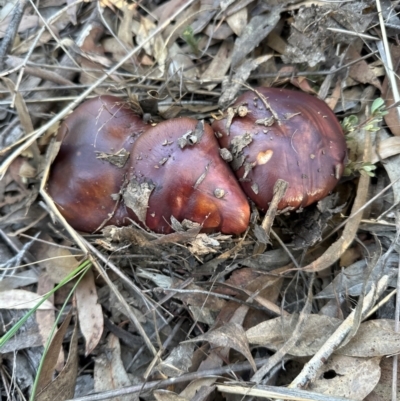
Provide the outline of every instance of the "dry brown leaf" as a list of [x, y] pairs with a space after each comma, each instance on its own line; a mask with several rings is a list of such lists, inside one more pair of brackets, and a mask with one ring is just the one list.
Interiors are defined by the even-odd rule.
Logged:
[[168, 51], [165, 45], [163, 38], [161, 34], [157, 35], [156, 37], [145, 43], [148, 38], [156, 29], [156, 25], [148, 18], [142, 17], [140, 27], [136, 37], [137, 45], [143, 45], [144, 49], [148, 55], [154, 57], [158, 64], [160, 69], [160, 75], [162, 75], [165, 69], [165, 63], [168, 55]]
[[[107, 352], [103, 352], [95, 361], [94, 374], [94, 387], [96, 392], [100, 392], [110, 390], [114, 390], [131, 384], [130, 380], [121, 360], [121, 350], [119, 340], [114, 334], [109, 334], [107, 341]], [[132, 396], [128, 396], [124, 396], [115, 398], [116, 401], [130, 401]]]
[[[306, 319], [303, 331], [295, 346], [290, 351], [290, 355], [301, 356], [310, 356], [315, 354], [331, 335], [342, 322], [341, 320], [322, 315], [311, 314]], [[280, 317], [263, 322], [256, 326], [246, 331], [247, 338], [250, 344], [258, 344], [273, 350], [277, 350], [285, 344], [295, 329], [297, 323], [298, 315]]]
[[37, 283], [39, 278], [39, 273], [32, 269], [31, 269], [12, 275], [14, 276], [4, 277], [0, 282], [0, 292], [3, 291], [26, 286]]
[[85, 339], [85, 355], [89, 355], [97, 345], [99, 343], [104, 327], [104, 322], [102, 308], [98, 301], [96, 286], [95, 284], [93, 271], [89, 269], [81, 280], [76, 289], [76, 294], [77, 310], [80, 329]]
[[189, 401], [188, 399], [171, 391], [165, 390], [157, 390], [153, 392], [154, 398], [155, 396], [156, 401]]
[[317, 374], [318, 379], [312, 384], [312, 390], [316, 392], [358, 400], [362, 401], [374, 388], [378, 382], [380, 377], [380, 368], [379, 366], [380, 358], [356, 358], [334, 355], [326, 362], [321, 370]]
[[115, 8], [113, 7], [123, 10], [126, 8], [132, 10], [136, 9], [136, 4], [127, 0], [100, 0], [100, 5], [103, 7], [108, 7], [114, 10]]
[[204, 31], [205, 34], [211, 38], [215, 40], [225, 40], [229, 38], [233, 35], [233, 32], [229, 25], [225, 23], [222, 23], [217, 26], [209, 25], [208, 25]]
[[[216, 379], [217, 378], [213, 377], [208, 378], [202, 378], [194, 380], [186, 386], [186, 388], [179, 395], [187, 399], [192, 400], [195, 395], [200, 388], [204, 386], [211, 386], [215, 383]], [[199, 369], [197, 370], [201, 375], [201, 371], [204, 370], [221, 367], [223, 363], [223, 361], [217, 353], [213, 352], [208, 356], [206, 360], [201, 363]], [[222, 353], [225, 354], [225, 352]]]
[[[133, 41], [132, 28], [133, 18], [136, 13], [136, 11], [134, 8], [124, 7], [123, 11], [123, 15], [119, 26], [117, 36], [123, 44], [125, 44], [128, 50], [132, 49], [134, 45]], [[115, 44], [121, 48], [122, 48], [121, 44]], [[124, 52], [127, 51], [124, 49], [120, 49]]]
[[[365, 84], [368, 83], [376, 87], [377, 89], [381, 90], [381, 84], [379, 80], [375, 75], [373, 71], [365, 60], [361, 60], [351, 66], [349, 70], [349, 76], [358, 82]], [[357, 60], [361, 58], [361, 56], [354, 46], [349, 46], [347, 52], [347, 56], [344, 63], [348, 63]]]
[[371, 163], [376, 163], [389, 157], [396, 155], [400, 153], [400, 136], [393, 136], [378, 143], [375, 149], [373, 149], [372, 154]]
[[40, 374], [37, 387], [37, 391], [40, 392], [52, 381], [53, 376], [57, 363], [60, 352], [62, 349], [62, 345], [65, 335], [70, 323], [72, 315], [71, 310], [66, 317], [61, 325], [55, 333], [54, 337], [53, 337], [49, 346], [48, 351], [45, 356], [43, 363], [43, 367]]
[[[2, 309], [30, 309], [36, 307], [37, 303], [44, 299], [43, 297], [31, 292], [24, 290], [16, 289], [9, 290], [0, 292], [0, 304]], [[38, 310], [43, 310], [54, 309], [53, 304], [47, 300], [39, 306]]]
[[[45, 345], [53, 329], [55, 322], [55, 310], [37, 310], [36, 313], [36, 319], [38, 326], [39, 331], [41, 335], [43, 343], [41, 344]], [[39, 278], [37, 289], [38, 295], [44, 295], [53, 289], [55, 284], [50, 278], [47, 273], [43, 272]], [[60, 371], [64, 365], [64, 353], [62, 348], [60, 348], [58, 359], [55, 369]], [[48, 300], [54, 304], [54, 294]]]
[[193, 344], [188, 343], [184, 344], [181, 344], [174, 348], [166, 359], [157, 365], [157, 369], [165, 375], [169, 377], [176, 377], [188, 372], [192, 364], [193, 355], [195, 346]]
[[251, 354], [245, 332], [242, 326], [236, 323], [230, 322], [219, 328], [210, 331], [191, 340], [186, 341], [189, 342], [207, 341], [213, 344], [221, 347], [225, 347], [234, 349], [244, 355], [250, 363], [255, 373], [256, 369], [254, 360]]
[[76, 269], [79, 263], [74, 256], [68, 249], [59, 247], [58, 248], [57, 244], [51, 245], [43, 244], [43, 246], [40, 246], [36, 254], [39, 260], [41, 260], [41, 265], [45, 267], [47, 272], [49, 276], [55, 283], [59, 283], [61, 281], [69, 274]]
[[273, 57], [272, 55], [265, 55], [251, 60], [247, 60], [236, 69], [236, 72], [232, 78], [224, 80], [222, 84], [222, 93], [218, 103], [221, 108], [226, 108], [234, 99], [241, 88], [243, 83], [247, 80], [251, 72], [255, 69], [261, 64], [267, 61]]
[[[231, 63], [231, 59], [233, 47], [233, 42], [229, 41], [225, 41], [221, 43], [221, 44], [217, 53], [207, 68], [201, 76], [201, 80], [218, 80], [223, 78], [229, 69]], [[209, 84], [204, 87], [209, 91], [213, 90], [218, 84], [217, 83], [213, 84]]]
[[280, 14], [281, 8], [278, 6], [272, 8], [270, 12], [266, 14], [253, 16], [250, 21], [246, 26], [241, 36], [236, 39], [232, 56], [232, 67], [234, 68], [238, 67], [240, 63], [253, 49], [257, 47], [262, 40], [274, 29], [280, 18]]
[[356, 334], [343, 348], [339, 348], [335, 353], [337, 354], [356, 357], [379, 357], [396, 354], [400, 353], [400, 333], [394, 331], [394, 320], [389, 320], [381, 319], [368, 321], [361, 324]]
[[55, 401], [53, 400], [62, 401], [74, 398], [76, 380], [78, 372], [78, 334], [77, 324], [75, 323], [74, 329], [71, 340], [68, 357], [67, 361], [63, 369], [57, 377], [35, 398], [35, 401]]
[[15, 105], [21, 125], [24, 130], [26, 134], [28, 134], [34, 131], [33, 125], [30, 117], [29, 112], [23, 97], [20, 92], [15, 92], [15, 85], [9, 78], [2, 77], [2, 79], [7, 86], [11, 94], [15, 95]]
[[[176, 81], [181, 82], [182, 76], [188, 80], [195, 80], [199, 74], [198, 69], [189, 56], [183, 52], [179, 46], [174, 42], [173, 45], [169, 48], [169, 52], [168, 56], [170, 61], [168, 71], [171, 76]], [[198, 84], [194, 83], [186, 82], [184, 87], [189, 91], [193, 91], [198, 88]]]
[[[382, 358], [380, 365], [381, 371], [381, 375], [380, 379], [373, 392], [377, 398], [366, 398], [365, 401], [386, 401], [392, 399], [392, 388], [393, 366], [393, 357], [389, 358]], [[400, 400], [400, 371], [398, 368], [397, 373], [397, 389], [396, 400]]]
[[[26, 30], [34, 28], [37, 28], [39, 24], [39, 17], [36, 15], [24, 15], [19, 25], [18, 30], [19, 33], [25, 32]], [[0, 39], [2, 39], [5, 35], [7, 31], [7, 29], [11, 20], [11, 16], [1, 20], [0, 29]]]
[[241, 36], [247, 24], [248, 15], [248, 11], [246, 7], [244, 7], [238, 11], [227, 17], [227, 22], [230, 27], [235, 34], [239, 37]]

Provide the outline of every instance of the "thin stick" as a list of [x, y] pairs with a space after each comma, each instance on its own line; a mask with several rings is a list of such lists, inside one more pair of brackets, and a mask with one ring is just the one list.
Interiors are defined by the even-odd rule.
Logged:
[[[399, 322], [400, 306], [400, 298], [398, 294], [400, 293], [400, 259], [399, 261], [399, 265], [397, 279], [397, 283], [396, 290], [397, 292], [395, 308], [395, 314], [394, 321], [395, 319], [395, 324], [394, 328], [395, 332], [399, 332], [400, 326]], [[397, 390], [398, 368], [398, 355], [393, 355], [392, 378], [392, 401], [397, 401]], [[397, 217], [397, 229], [399, 234], [400, 226], [400, 216], [398, 212]]]
[[[68, 401], [99, 401], [117, 397], [145, 392], [159, 388], [164, 388], [171, 385], [187, 382], [198, 379], [203, 379], [207, 377], [213, 377], [228, 373], [242, 371], [251, 369], [250, 362], [241, 362], [243, 363], [232, 364], [225, 366], [207, 370], [184, 374], [181, 376], [171, 378], [164, 380], [151, 381], [146, 383], [122, 388], [118, 389], [76, 398], [72, 400], [65, 400]], [[266, 362], [268, 358], [261, 359], [255, 359], [256, 367], [262, 366]], [[333, 399], [328, 401], [334, 401]], [[345, 401], [351, 401], [350, 399]]]
[[[393, 95], [394, 103], [397, 104], [400, 100], [400, 96], [397, 84], [392, 60], [388, 41], [386, 32], [386, 28], [384, 19], [382, 13], [381, 3], [380, 0], [376, 0], [377, 9], [382, 36], [383, 44], [385, 52], [386, 59], [386, 63], [384, 63], [385, 68], [389, 79]], [[397, 114], [400, 119], [400, 108], [396, 106]]]
[[4, 64], [5, 58], [12, 45], [19, 26], [23, 16], [24, 10], [26, 6], [28, 0], [19, 0], [16, 4], [13, 13], [12, 17], [5, 34], [1, 42], [0, 49], [0, 71], [4, 70]]
[[237, 385], [228, 385], [223, 384], [217, 385], [217, 389], [222, 392], [239, 395], [258, 397], [272, 399], [282, 399], [296, 401], [352, 401], [351, 399], [302, 390], [285, 388], [285, 387], [268, 386], [264, 385], [256, 385], [246, 386], [245, 384]]
[[[277, 212], [279, 202], [281, 201], [285, 194], [287, 190], [288, 186], [288, 182], [281, 179], [278, 179], [275, 184], [273, 190], [273, 198], [270, 204], [267, 212], [262, 222], [261, 226], [265, 232], [268, 239], [269, 239], [270, 231]], [[253, 255], [261, 254], [265, 252], [267, 244], [265, 243], [257, 243]]]

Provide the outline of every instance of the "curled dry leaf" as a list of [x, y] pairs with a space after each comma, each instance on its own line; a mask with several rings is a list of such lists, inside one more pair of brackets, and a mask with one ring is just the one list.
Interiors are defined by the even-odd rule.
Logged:
[[246, 334], [242, 326], [236, 323], [232, 323], [230, 322], [221, 327], [201, 335], [194, 339], [187, 341], [190, 342], [207, 341], [218, 346], [222, 347], [226, 347], [234, 349], [244, 355], [250, 363], [255, 373], [256, 369], [255, 363], [250, 351], [248, 341], [246, 337]]

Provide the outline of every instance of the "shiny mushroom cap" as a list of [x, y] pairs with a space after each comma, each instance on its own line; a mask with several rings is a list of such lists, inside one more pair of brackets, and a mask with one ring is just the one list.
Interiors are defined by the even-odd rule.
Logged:
[[228, 109], [227, 117], [214, 122], [212, 126], [217, 135], [221, 147], [229, 150], [233, 158], [231, 165], [245, 193], [263, 210], [267, 210], [273, 196], [273, 188], [276, 181], [281, 178], [289, 183], [286, 194], [279, 204], [279, 209], [295, 209], [307, 206], [325, 197], [335, 187], [343, 172], [347, 156], [346, 144], [340, 123], [325, 102], [310, 95], [300, 92], [275, 88], [266, 88], [262, 87], [245, 93], [239, 97], [231, 109]]
[[108, 224], [123, 225], [131, 223], [126, 217], [136, 218], [134, 214], [127, 208], [123, 202], [118, 201], [118, 194], [123, 186], [131, 148], [136, 138], [145, 131], [148, 127], [137, 114], [133, 112], [127, 103], [114, 96], [101, 96], [82, 103], [62, 123], [58, 132], [58, 137], [62, 142], [59, 152], [53, 163], [49, 177], [47, 189], [62, 214], [74, 229], [86, 232], [92, 232], [99, 228], [106, 220]]
[[129, 204], [133, 204], [134, 210], [142, 199], [140, 195], [152, 189], [146, 205], [140, 205], [147, 208], [145, 219], [146, 226], [155, 232], [164, 233], [171, 233], [171, 216], [180, 221], [185, 219], [202, 225], [204, 231], [220, 231], [227, 234], [239, 234], [246, 230], [249, 222], [250, 210], [247, 200], [230, 168], [220, 156], [218, 143], [210, 126], [189, 118], [178, 118], [162, 122], [146, 131], [144, 135], [140, 136], [133, 146], [128, 170], [134, 196], [124, 197]]

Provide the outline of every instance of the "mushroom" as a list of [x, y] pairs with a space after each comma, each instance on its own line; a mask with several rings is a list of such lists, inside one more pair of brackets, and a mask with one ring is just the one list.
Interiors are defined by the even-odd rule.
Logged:
[[[239, 234], [246, 230], [249, 223], [250, 211], [247, 199], [230, 168], [220, 156], [218, 143], [211, 127], [203, 122], [188, 118], [177, 118], [162, 122], [148, 130], [136, 140], [133, 146], [128, 171], [130, 182], [124, 195], [124, 200], [135, 208], [140, 204], [140, 210], [135, 214], [142, 215], [142, 222], [153, 231], [164, 233], [171, 233], [171, 216], [180, 221], [185, 219], [202, 225], [202, 230], [206, 232], [217, 231], [227, 234]], [[147, 196], [150, 188], [151, 195]]]
[[172, 216], [179, 221], [188, 220], [202, 225], [202, 231], [220, 231], [227, 234], [239, 234], [247, 229], [251, 210], [246, 198], [229, 167], [220, 156], [218, 143], [210, 126], [189, 118], [174, 119], [160, 123], [154, 127], [147, 125], [130, 108], [126, 103], [113, 96], [102, 96], [83, 103], [67, 117], [59, 129], [58, 136], [62, 143], [51, 169], [47, 189], [64, 217], [75, 229], [85, 232], [93, 232], [105, 225], [127, 225], [133, 220], [158, 233], [171, 233], [172, 229]]
[[280, 210], [296, 209], [305, 207], [325, 197], [335, 187], [343, 172], [347, 154], [346, 144], [340, 123], [325, 102], [308, 94], [284, 89], [262, 87], [242, 94], [223, 119], [214, 121], [212, 125], [222, 149], [228, 151], [232, 156], [231, 165], [245, 193], [261, 210], [267, 210], [273, 196], [273, 186], [279, 178], [288, 182], [288, 190], [278, 206]]
[[125, 217], [136, 218], [133, 212], [126, 207], [124, 203], [118, 200], [118, 195], [124, 183], [131, 148], [135, 139], [149, 127], [138, 115], [134, 113], [127, 103], [116, 97], [107, 95], [88, 100], [75, 109], [62, 123], [58, 132], [58, 139], [62, 142], [59, 152], [52, 165], [47, 188], [50, 195], [58, 207], [61, 213], [75, 229], [86, 232], [92, 232], [96, 230], [103, 224], [125, 225], [131, 222]]

